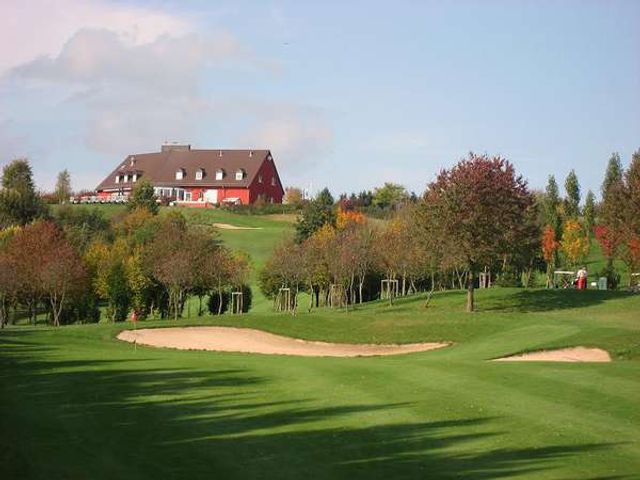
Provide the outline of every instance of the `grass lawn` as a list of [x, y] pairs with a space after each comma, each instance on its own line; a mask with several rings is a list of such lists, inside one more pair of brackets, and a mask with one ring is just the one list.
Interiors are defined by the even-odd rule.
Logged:
[[[638, 478], [640, 467], [640, 297], [621, 293], [500, 289], [478, 292], [479, 313], [463, 314], [464, 294], [455, 291], [436, 295], [427, 311], [419, 298], [405, 299], [392, 308], [377, 302], [351, 312], [325, 310], [295, 317], [265, 313], [182, 321], [176, 324], [230, 324], [253, 327], [306, 339], [378, 343], [451, 340], [453, 347], [431, 352], [380, 358], [311, 358], [168, 350], [134, 346], [115, 340], [116, 332], [131, 325], [89, 325], [58, 328], [10, 328], [0, 333], [0, 478], [368, 478], [506, 478], [569, 479]], [[610, 364], [492, 363], [486, 359], [526, 350], [569, 345], [597, 346], [608, 349], [616, 360]], [[144, 326], [175, 325], [165, 320]]]

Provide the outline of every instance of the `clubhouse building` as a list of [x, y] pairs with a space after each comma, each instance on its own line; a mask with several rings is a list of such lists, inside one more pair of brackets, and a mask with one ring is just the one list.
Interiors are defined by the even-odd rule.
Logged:
[[96, 195], [100, 201], [109, 201], [113, 199], [127, 197], [135, 185], [142, 179], [148, 180], [153, 184], [156, 196], [173, 200], [180, 204], [202, 207], [224, 203], [249, 205], [260, 199], [269, 203], [282, 203], [284, 191], [270, 150], [193, 150], [190, 145], [166, 144], [161, 146], [160, 152], [128, 155], [96, 188]]

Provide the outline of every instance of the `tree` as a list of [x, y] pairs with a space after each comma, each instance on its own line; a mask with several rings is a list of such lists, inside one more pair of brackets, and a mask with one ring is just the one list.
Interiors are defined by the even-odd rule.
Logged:
[[474, 311], [474, 293], [475, 275], [483, 268], [509, 252], [521, 241], [521, 236], [529, 233], [523, 226], [522, 220], [533, 206], [533, 197], [529, 191], [526, 182], [521, 176], [517, 176], [513, 164], [500, 157], [491, 157], [470, 153], [467, 159], [462, 160], [450, 170], [442, 170], [435, 181], [429, 184], [424, 198], [426, 205], [425, 212], [428, 217], [427, 226], [448, 242], [455, 243], [468, 271], [467, 286], [467, 311]]
[[610, 191], [622, 181], [623, 171], [620, 156], [617, 152], [614, 152], [609, 159], [603, 183], [601, 189], [603, 199], [607, 196]]
[[607, 270], [613, 270], [613, 261], [616, 256], [622, 240], [623, 231], [625, 227], [624, 223], [625, 211], [625, 188], [620, 157], [618, 153], [613, 153], [610, 157], [602, 186], [602, 201], [600, 211], [601, 224], [607, 229], [607, 240], [610, 244], [610, 254], [607, 258]]
[[327, 224], [333, 227], [336, 221], [336, 213], [334, 207], [334, 199], [329, 191], [326, 187], [318, 194], [316, 198], [309, 202], [305, 207], [302, 213], [295, 224], [296, 234], [295, 238], [298, 243], [301, 243], [323, 226]]
[[405, 187], [401, 185], [389, 182], [386, 182], [383, 186], [375, 189], [373, 195], [372, 204], [382, 209], [391, 208], [395, 208], [409, 199], [409, 195]]
[[66, 168], [58, 174], [57, 179], [55, 190], [55, 196], [58, 202], [59, 203], [63, 203], [68, 201], [70, 196], [72, 192], [71, 187], [71, 183], [70, 174]]
[[342, 231], [351, 229], [358, 225], [363, 225], [366, 221], [366, 217], [360, 212], [353, 210], [346, 210], [341, 208], [338, 211], [336, 218], [336, 228]]
[[144, 179], [137, 183], [132, 192], [126, 207], [129, 211], [133, 211], [137, 209], [147, 209], [152, 215], [157, 215], [159, 208], [153, 185], [150, 181]]
[[59, 326], [62, 309], [73, 295], [80, 295], [85, 291], [88, 277], [80, 258], [69, 242], [65, 238], [63, 232], [51, 223], [45, 223], [42, 228], [35, 232], [47, 247], [49, 252], [40, 268], [40, 280], [43, 293], [49, 299], [54, 326]]
[[54, 326], [60, 326], [61, 311], [74, 294], [82, 294], [87, 283], [86, 272], [80, 258], [57, 226], [51, 222], [39, 221], [21, 228], [10, 240], [6, 248], [5, 262], [14, 274], [13, 285], [13, 294], [28, 306], [30, 319], [35, 321], [35, 308], [42, 298], [48, 301]]
[[571, 219], [577, 219], [580, 212], [579, 203], [580, 205], [580, 188], [577, 176], [574, 170], [572, 168], [565, 181], [566, 197], [564, 201], [564, 209], [566, 218]]
[[0, 249], [0, 328], [4, 328], [4, 326], [8, 324], [10, 307], [16, 300], [18, 285], [17, 280], [19, 273], [17, 270], [16, 266], [9, 255], [2, 249]]
[[365, 224], [358, 226], [352, 230], [353, 240], [352, 245], [355, 262], [355, 268], [358, 284], [358, 301], [361, 305], [363, 301], [363, 290], [366, 277], [371, 271], [376, 262], [375, 255], [375, 250], [374, 246], [377, 238], [376, 232]]
[[69, 240], [76, 250], [82, 254], [87, 251], [90, 244], [98, 240], [109, 240], [112, 236], [111, 226], [109, 221], [100, 210], [89, 208], [85, 208], [69, 205], [65, 205], [57, 208], [54, 212], [54, 220], [63, 230], [67, 239]]
[[585, 204], [583, 210], [583, 216], [585, 228], [588, 234], [592, 234], [595, 223], [595, 208], [596, 210], [595, 201], [595, 196], [591, 190], [589, 190], [585, 198]]
[[99, 297], [107, 302], [107, 314], [112, 322], [118, 322], [126, 320], [131, 305], [132, 295], [127, 276], [127, 265], [129, 250], [124, 239], [118, 239], [114, 244], [109, 244], [99, 241], [90, 246], [85, 256], [86, 261], [92, 273], [93, 285], [96, 293]]
[[544, 199], [542, 204], [543, 210], [544, 223], [551, 226], [554, 229], [556, 238], [559, 238], [561, 234], [561, 221], [559, 211], [560, 202], [558, 185], [557, 184], [554, 176], [550, 175], [548, 179]]
[[547, 265], [547, 288], [552, 284], [552, 272], [557, 251], [559, 247], [558, 241], [556, 240], [555, 231], [552, 226], [546, 225], [543, 230], [543, 235], [541, 244], [542, 248], [543, 258]]
[[47, 214], [47, 209], [44, 203], [35, 190], [32, 171], [27, 159], [19, 159], [13, 161], [4, 167], [2, 178], [2, 190], [0, 190], [0, 228], [3, 228], [14, 225], [24, 225], [36, 219], [45, 217]]
[[304, 197], [302, 189], [295, 187], [287, 187], [285, 190], [284, 202], [282, 203], [298, 206], [302, 204], [304, 200]]
[[574, 267], [585, 258], [589, 251], [589, 238], [584, 234], [581, 224], [576, 220], [568, 220], [565, 224], [565, 226], [562, 239], [560, 243], [560, 251], [564, 254], [568, 264]]
[[607, 260], [612, 259], [614, 255], [617, 245], [615, 235], [611, 232], [607, 226], [603, 225], [596, 225], [594, 228], [594, 235], [600, 246], [602, 253]]
[[623, 244], [621, 250], [621, 258], [627, 266], [629, 274], [633, 273], [637, 273], [640, 268], [640, 150], [633, 153], [631, 162], [624, 176], [625, 190], [624, 215]]

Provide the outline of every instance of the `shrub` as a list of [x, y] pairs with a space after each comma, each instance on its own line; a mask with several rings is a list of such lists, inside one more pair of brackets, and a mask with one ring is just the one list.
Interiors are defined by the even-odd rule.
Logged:
[[212, 291], [208, 299], [207, 305], [210, 313], [214, 315], [223, 314], [228, 310], [230, 302], [230, 292], [226, 291], [222, 291], [222, 306], [220, 309], [220, 295], [218, 291]]
[[243, 310], [242, 308], [243, 313], [247, 313], [251, 309], [252, 303], [252, 290], [250, 286], [245, 284], [243, 284], [241, 288], [241, 290], [243, 294]]

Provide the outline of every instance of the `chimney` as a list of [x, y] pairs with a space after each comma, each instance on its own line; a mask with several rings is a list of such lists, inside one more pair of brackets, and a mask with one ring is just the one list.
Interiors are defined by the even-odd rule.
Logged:
[[161, 146], [161, 152], [176, 151], [187, 151], [191, 150], [191, 145], [189, 144], [179, 144], [176, 142], [172, 142], [174, 143], [166, 143]]

